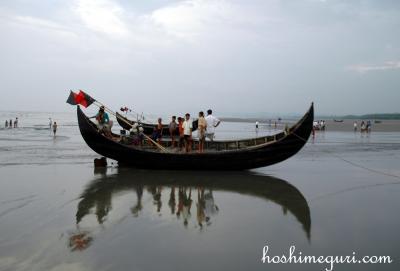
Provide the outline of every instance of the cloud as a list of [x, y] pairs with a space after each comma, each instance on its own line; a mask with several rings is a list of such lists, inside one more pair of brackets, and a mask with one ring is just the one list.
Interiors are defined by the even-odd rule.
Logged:
[[276, 18], [270, 18], [256, 10], [253, 10], [251, 6], [247, 7], [223, 0], [187, 0], [181, 2], [156, 9], [148, 16], [149, 21], [166, 32], [166, 33], [175, 37], [190, 40], [199, 35], [203, 34], [208, 34], [213, 31], [234, 29], [238, 27], [262, 25], [263, 23], [274, 22], [280, 20]]
[[354, 65], [347, 67], [348, 70], [356, 72], [363, 74], [364, 73], [375, 71], [380, 71], [391, 70], [400, 69], [400, 61], [387, 61], [380, 65], [376, 65], [360, 64]]
[[55, 22], [48, 20], [35, 17], [27, 16], [15, 16], [14, 19], [14, 21], [22, 24], [29, 25], [35, 27], [39, 27], [48, 28], [54, 30], [61, 30], [65, 31], [68, 29], [63, 26]]
[[39, 31], [43, 33], [51, 33], [55, 37], [65, 40], [69, 40], [73, 39], [74, 40], [78, 37], [77, 33], [73, 31], [73, 29], [67, 26], [52, 20], [29, 16], [20, 16], [16, 16], [8, 17], [8, 21], [15, 24], [15, 23], [29, 31]]
[[121, 18], [124, 14], [124, 9], [116, 3], [112, 1], [108, 0], [77, 0], [73, 9], [75, 12], [85, 25], [90, 30], [105, 34], [115, 36], [125, 36], [129, 34], [129, 30], [128, 28]]
[[150, 21], [165, 31], [170, 35], [180, 38], [184, 38], [191, 39], [205, 30], [205, 27], [212, 19], [217, 20], [218, 18], [223, 17], [229, 12], [229, 8], [227, 4], [221, 1], [214, 1], [214, 2], [194, 0], [188, 0], [180, 3], [163, 7], [153, 11], [150, 15]]

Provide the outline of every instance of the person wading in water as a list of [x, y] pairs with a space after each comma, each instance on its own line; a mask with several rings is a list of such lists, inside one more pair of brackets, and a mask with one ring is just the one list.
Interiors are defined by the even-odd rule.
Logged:
[[56, 136], [57, 128], [57, 124], [55, 121], [52, 126], [53, 128], [53, 132], [55, 138]]

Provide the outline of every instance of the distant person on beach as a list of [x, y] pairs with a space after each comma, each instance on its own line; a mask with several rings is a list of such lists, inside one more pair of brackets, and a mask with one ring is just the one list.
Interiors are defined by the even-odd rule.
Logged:
[[17, 116], [14, 122], [14, 128], [17, 128], [18, 126], [18, 118]]
[[172, 116], [172, 119], [170, 123], [169, 124], [169, 131], [171, 139], [172, 143], [171, 141], [171, 146], [174, 147], [175, 147], [176, 143], [175, 140], [175, 136], [177, 125], [176, 120], [176, 116]]
[[53, 119], [49, 118], [49, 129], [53, 128], [52, 127], [52, 120]]
[[9, 128], [12, 128], [13, 127], [12, 122], [13, 124], [12, 119], [10, 119], [9, 122]]
[[319, 123], [320, 130], [325, 131], [325, 121], [324, 120], [320, 120]]
[[190, 118], [190, 114], [186, 112], [185, 116], [185, 120], [182, 125], [183, 130], [184, 134], [185, 150], [186, 154], [187, 153], [191, 151], [192, 137], [192, 132], [193, 126], [192, 122]]
[[220, 120], [212, 115], [212, 110], [210, 109], [208, 110], [207, 111], [207, 116], [205, 119], [207, 123], [206, 132], [206, 137], [213, 141], [215, 137], [215, 128], [220, 124]]
[[365, 132], [366, 130], [366, 125], [364, 121], [361, 122], [360, 132]]
[[55, 121], [52, 126], [53, 127], [53, 131], [54, 137], [56, 136], [57, 128], [57, 124]]
[[255, 125], [256, 137], [258, 135], [259, 127], [259, 123], [260, 122], [256, 121]]
[[366, 125], [367, 133], [371, 132], [371, 127], [372, 129], [371, 125], [372, 125], [370, 120], [368, 120]]
[[8, 120], [6, 120], [5, 123], [5, 128], [8, 128]]
[[199, 153], [203, 153], [204, 149], [205, 135], [206, 134], [207, 122], [205, 118], [204, 117], [204, 113], [202, 110], [200, 113], [199, 111], [198, 126], [199, 145]]
[[355, 120], [353, 125], [354, 129], [354, 132], [357, 132], [358, 126], [357, 120], [356, 122]]

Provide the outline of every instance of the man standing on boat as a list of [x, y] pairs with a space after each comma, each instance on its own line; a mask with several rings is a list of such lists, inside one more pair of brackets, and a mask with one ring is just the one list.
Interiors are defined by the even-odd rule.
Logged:
[[169, 125], [169, 131], [171, 139], [171, 146], [174, 147], [175, 147], [176, 144], [175, 139], [175, 135], [177, 127], [176, 118], [176, 116], [172, 116], [172, 119]]
[[199, 146], [199, 153], [203, 153], [204, 149], [205, 136], [206, 126], [207, 128], [207, 123], [204, 117], [204, 113], [202, 110], [200, 113], [199, 111], [198, 126]]
[[215, 136], [215, 128], [220, 124], [220, 120], [212, 115], [212, 110], [210, 109], [208, 110], [207, 111], [207, 117], [205, 118], [207, 123], [206, 133], [206, 137], [210, 139], [212, 142]]
[[184, 136], [183, 121], [184, 121], [182, 117], [178, 117], [178, 123], [179, 137], [179, 141], [178, 146], [180, 150], [183, 150], [184, 144]]
[[186, 152], [187, 153], [191, 151], [192, 137], [192, 132], [193, 126], [191, 118], [190, 120], [190, 115], [191, 114], [187, 113], [185, 115], [185, 120], [182, 125], [182, 126], [184, 133], [185, 150]]

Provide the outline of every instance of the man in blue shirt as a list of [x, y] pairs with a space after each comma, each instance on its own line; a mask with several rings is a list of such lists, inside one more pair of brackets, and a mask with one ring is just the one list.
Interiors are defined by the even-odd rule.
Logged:
[[111, 137], [112, 136], [111, 132], [111, 128], [113, 123], [114, 122], [110, 121], [109, 116], [107, 112], [105, 112], [105, 107], [103, 106], [101, 106], [97, 114], [90, 118], [96, 118], [98, 125], [99, 131], [104, 132], [104, 133], [107, 137]]

